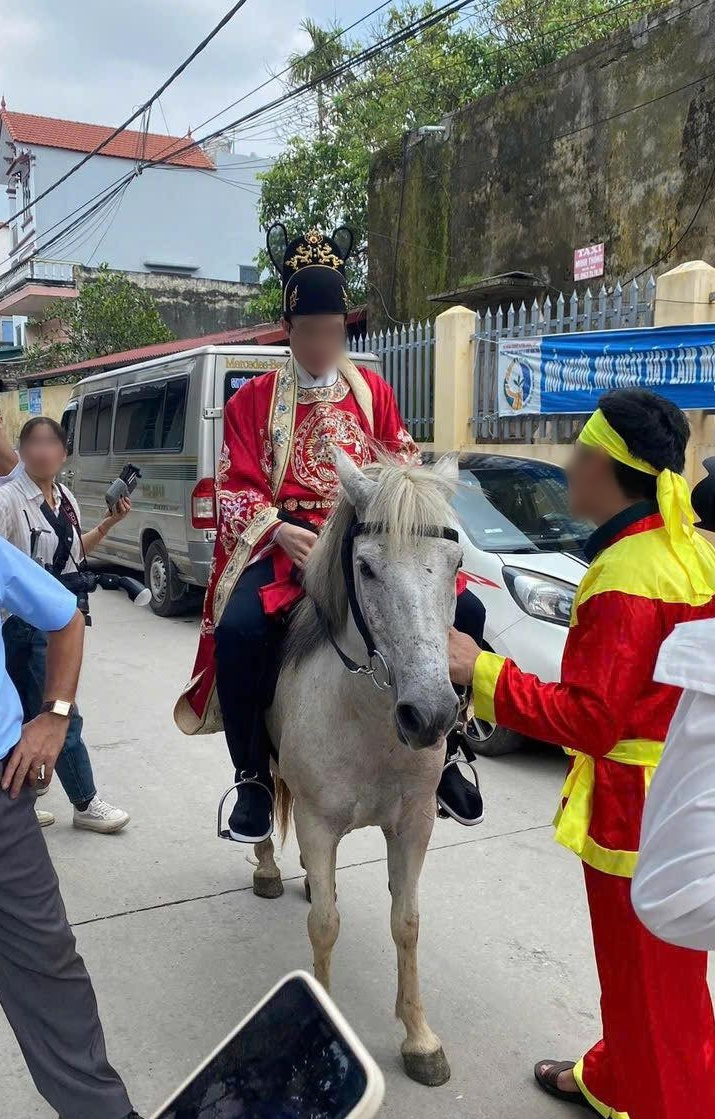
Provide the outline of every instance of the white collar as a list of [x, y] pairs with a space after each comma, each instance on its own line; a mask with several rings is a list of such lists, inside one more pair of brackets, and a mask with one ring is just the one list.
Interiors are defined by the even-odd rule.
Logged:
[[294, 359], [297, 372], [298, 382], [299, 387], [305, 389], [325, 388], [330, 387], [336, 383], [338, 378], [338, 371], [337, 367], [320, 377], [314, 377], [303, 368], [298, 361]]
[[[21, 463], [17, 474], [14, 474], [14, 480], [27, 499], [37, 501], [40, 505], [45, 499], [42, 490], [30, 477], [27, 473], [23, 463]], [[58, 504], [60, 496], [60, 491], [56, 481], [53, 485], [54, 503], [56, 508]]]

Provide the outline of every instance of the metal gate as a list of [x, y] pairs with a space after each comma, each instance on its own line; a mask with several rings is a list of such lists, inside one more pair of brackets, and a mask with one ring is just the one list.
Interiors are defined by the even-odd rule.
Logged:
[[499, 417], [497, 412], [498, 384], [497, 342], [502, 338], [519, 338], [566, 332], [648, 327], [653, 325], [656, 282], [652, 275], [642, 289], [634, 279], [624, 290], [619, 282], [610, 293], [604, 286], [595, 298], [588, 289], [581, 297], [574, 291], [567, 303], [562, 292], [553, 302], [548, 295], [541, 305], [535, 300], [529, 312], [523, 302], [517, 311], [513, 305], [506, 311], [475, 313], [474, 342], [474, 367], [472, 427], [475, 443], [530, 443], [543, 440], [555, 443], [569, 442], [573, 439], [583, 422], [581, 418], [572, 416], [549, 416], [514, 418]]
[[401, 414], [412, 437], [418, 442], [429, 442], [433, 440], [434, 394], [434, 325], [428, 321], [385, 331], [365, 335], [352, 345], [360, 352], [373, 352], [380, 357], [385, 378], [394, 390]]

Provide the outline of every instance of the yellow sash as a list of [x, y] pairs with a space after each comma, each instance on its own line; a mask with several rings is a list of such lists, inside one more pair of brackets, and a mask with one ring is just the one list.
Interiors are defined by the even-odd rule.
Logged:
[[[564, 805], [560, 807], [554, 820], [556, 841], [573, 851], [585, 862], [603, 872], [622, 877], [632, 877], [635, 871], [638, 852], [610, 850], [597, 844], [589, 834], [591, 821], [595, 778], [595, 760], [590, 756], [574, 750], [565, 750], [575, 761], [562, 790]], [[621, 764], [643, 767], [646, 791], [649, 786], [653, 771], [660, 761], [664, 747], [664, 743], [643, 739], [620, 741], [606, 757]]]

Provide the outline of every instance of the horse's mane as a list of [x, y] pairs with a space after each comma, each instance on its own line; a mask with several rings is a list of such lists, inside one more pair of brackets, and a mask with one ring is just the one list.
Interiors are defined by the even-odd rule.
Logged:
[[[389, 555], [396, 557], [411, 547], [413, 537], [432, 525], [449, 525], [455, 518], [449, 502], [454, 489], [453, 469], [450, 459], [442, 459], [432, 468], [405, 464], [383, 454], [377, 462], [365, 468], [364, 473], [378, 482], [364, 513], [364, 520], [387, 531], [386, 541]], [[286, 640], [284, 663], [297, 663], [328, 639], [328, 628], [337, 635], [346, 623], [348, 602], [341, 561], [342, 541], [356, 510], [344, 494], [336, 506], [312, 551], [305, 572], [306, 597], [296, 610]]]

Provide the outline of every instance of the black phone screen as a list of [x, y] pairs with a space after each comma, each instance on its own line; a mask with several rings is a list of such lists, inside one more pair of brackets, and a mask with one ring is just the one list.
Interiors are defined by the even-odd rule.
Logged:
[[225, 1046], [162, 1113], [160, 1119], [345, 1119], [362, 1098], [368, 1085], [365, 1070], [307, 985], [298, 977], [287, 982]]

